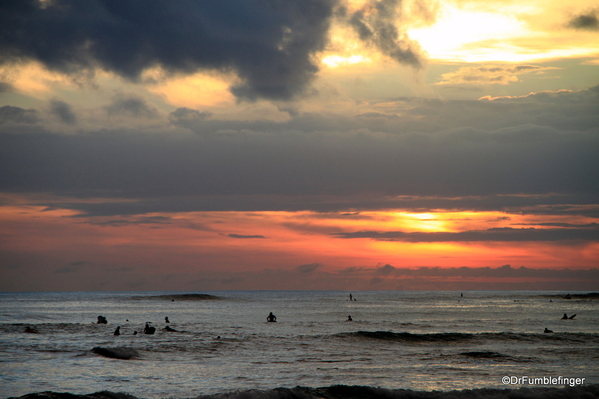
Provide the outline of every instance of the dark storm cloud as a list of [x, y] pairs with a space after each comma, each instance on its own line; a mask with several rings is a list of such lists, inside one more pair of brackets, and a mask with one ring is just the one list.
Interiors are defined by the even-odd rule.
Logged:
[[50, 102], [50, 113], [56, 116], [64, 123], [70, 124], [74, 124], [77, 119], [70, 105], [64, 102], [57, 99], [51, 99]]
[[396, 23], [399, 18], [397, 10], [398, 4], [402, 1], [394, 0], [379, 0], [372, 5], [373, 9], [361, 9], [346, 15], [348, 22], [358, 34], [361, 40], [373, 46], [386, 55], [400, 63], [416, 67], [420, 67], [423, 61], [418, 44], [410, 40], [405, 33], [398, 30]]
[[144, 70], [159, 65], [169, 72], [190, 73], [203, 69], [234, 70], [243, 82], [230, 89], [237, 97], [252, 99], [259, 97], [275, 99], [287, 99], [302, 91], [318, 70], [311, 56], [324, 48], [330, 20], [335, 4], [335, 0], [233, 0], [203, 1], [185, 0], [177, 1], [163, 0], [150, 2], [138, 0], [56, 0], [45, 2], [33, 0], [4, 0], [0, 17], [0, 61], [7, 62], [18, 60], [33, 59], [41, 62], [51, 69], [67, 73], [73, 73], [100, 67], [132, 80], [138, 80]]
[[364, 231], [341, 233], [334, 233], [333, 236], [346, 239], [359, 238], [367, 238], [379, 241], [429, 242], [480, 242], [491, 241], [496, 242], [555, 241], [599, 241], [599, 229], [557, 229], [511, 228], [508, 227], [504, 228], [493, 228], [485, 230], [476, 230], [460, 232], [413, 232], [391, 231], [386, 232], [368, 231]]
[[593, 10], [585, 14], [581, 14], [574, 17], [569, 21], [568, 25], [570, 28], [588, 30], [599, 30], [599, 19], [597, 16], [597, 11]]
[[37, 123], [41, 121], [38, 110], [32, 109], [24, 109], [19, 107], [11, 106], [6, 106], [0, 107], [0, 124], [8, 122], [27, 124], [33, 124]]

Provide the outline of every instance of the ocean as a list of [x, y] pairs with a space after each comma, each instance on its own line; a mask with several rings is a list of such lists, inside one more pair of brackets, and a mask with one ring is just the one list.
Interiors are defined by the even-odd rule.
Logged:
[[[0, 293], [0, 389], [3, 399], [44, 391], [67, 392], [79, 395], [102, 391], [121, 392], [140, 398], [188, 398], [249, 391], [276, 392], [277, 388], [355, 386], [363, 389], [408, 390], [427, 392], [482, 389], [589, 387], [599, 383], [599, 294], [526, 291], [419, 292], [401, 291], [362, 292], [229, 291], [225, 292], [100, 292]], [[146, 323], [156, 329], [154, 334], [143, 334]], [[276, 323], [266, 322], [270, 311], [277, 317]], [[106, 317], [107, 324], [97, 324], [98, 316]], [[562, 319], [564, 314], [576, 316], [572, 319]], [[36, 332], [24, 332], [28, 326]], [[120, 326], [120, 336], [113, 332]]]

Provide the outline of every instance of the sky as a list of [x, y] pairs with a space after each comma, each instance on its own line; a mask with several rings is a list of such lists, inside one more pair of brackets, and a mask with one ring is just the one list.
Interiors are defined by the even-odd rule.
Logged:
[[0, 0], [0, 291], [301, 290], [525, 290], [585, 291], [599, 288], [599, 4], [592, 0], [228, 0], [211, 1], [65, 0]]

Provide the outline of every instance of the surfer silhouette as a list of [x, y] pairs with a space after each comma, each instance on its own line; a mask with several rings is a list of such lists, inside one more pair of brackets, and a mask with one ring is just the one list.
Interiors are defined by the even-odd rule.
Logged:
[[119, 336], [120, 334], [120, 326], [117, 326], [117, 327], [114, 332], [115, 337], [116, 336]]
[[24, 330], [25, 333], [37, 333], [39, 332], [35, 329], [29, 326], [26, 326]]
[[169, 319], [167, 318], [169, 317], [165, 317], [165, 323], [170, 323]]
[[107, 320], [106, 317], [99, 315], [101, 316], [98, 316], [97, 320], [97, 324], [107, 324]]
[[553, 333], [553, 331], [548, 329], [549, 328], [545, 328], [544, 333]]
[[352, 317], [350, 316], [352, 315], [348, 315], [348, 319], [345, 321], [353, 321]]
[[144, 329], [144, 334], [154, 334], [156, 329], [155, 327], [151, 326], [146, 322]]
[[276, 317], [271, 311], [270, 313], [267, 317], [267, 321], [270, 322], [276, 322]]

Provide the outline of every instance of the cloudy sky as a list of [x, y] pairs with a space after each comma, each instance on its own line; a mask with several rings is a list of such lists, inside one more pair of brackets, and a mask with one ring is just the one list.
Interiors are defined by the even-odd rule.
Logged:
[[112, 290], [236, 290], [240, 289], [429, 290], [508, 289], [591, 290], [599, 286], [599, 7], [597, 0], [271, 0], [170, 1], [108, 0], [1, 0], [0, 9], [0, 291]]

